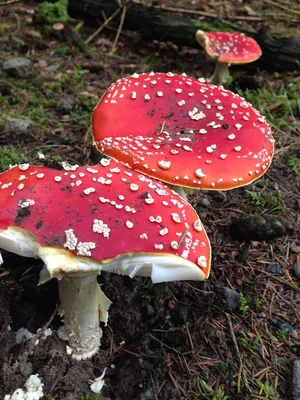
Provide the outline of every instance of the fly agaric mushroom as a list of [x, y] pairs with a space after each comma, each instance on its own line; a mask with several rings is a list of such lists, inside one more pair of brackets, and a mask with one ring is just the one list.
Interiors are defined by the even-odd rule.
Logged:
[[64, 171], [25, 164], [14, 167], [0, 175], [0, 247], [25, 257], [41, 258], [45, 265], [41, 273], [40, 284], [54, 277], [59, 280], [59, 291], [64, 325], [59, 331], [59, 337], [68, 341], [74, 358], [81, 359], [90, 357], [97, 352], [100, 344], [101, 332], [99, 325], [98, 306], [100, 310], [100, 319], [106, 323], [108, 309], [110, 302], [105, 296], [97, 283], [97, 276], [102, 271], [106, 271], [129, 275], [151, 276], [153, 283], [176, 280], [203, 280], [208, 277], [210, 268], [210, 245], [204, 229], [194, 209], [179, 196], [160, 182], [130, 170], [122, 164], [112, 160], [102, 159], [100, 165], [79, 167], [64, 163]]
[[98, 151], [125, 163], [134, 169], [172, 185], [183, 196], [183, 188], [226, 190], [245, 185], [260, 177], [269, 167], [273, 155], [274, 143], [270, 129], [264, 118], [251, 105], [238, 95], [219, 87], [205, 83], [203, 79], [197, 80], [184, 75], [157, 73], [148, 73], [121, 79], [110, 86], [92, 113], [92, 124], [94, 141]]
[[262, 54], [261, 49], [255, 40], [241, 33], [231, 32], [205, 32], [201, 30], [197, 30], [196, 37], [197, 42], [201, 45], [209, 56], [216, 59], [217, 63], [213, 75], [208, 81], [213, 84], [220, 85], [226, 82], [230, 76], [228, 66], [230, 64], [247, 64], [256, 61]]

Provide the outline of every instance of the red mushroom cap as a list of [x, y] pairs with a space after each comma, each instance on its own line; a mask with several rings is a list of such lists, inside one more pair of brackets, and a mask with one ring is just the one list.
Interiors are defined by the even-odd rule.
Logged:
[[197, 31], [196, 38], [199, 43], [212, 58], [217, 58], [219, 62], [237, 64], [249, 63], [257, 60], [262, 54], [261, 49], [256, 41], [252, 38], [241, 33], [231, 32], [209, 32]]
[[[65, 164], [65, 170], [60, 171], [38, 166], [20, 165], [0, 174], [0, 247], [4, 248], [1, 235], [11, 228], [15, 232], [29, 232], [39, 248], [43, 248], [43, 255], [52, 254], [50, 249], [58, 249], [60, 254], [72, 261], [75, 266], [84, 258], [83, 264], [88, 271], [101, 269], [131, 275], [153, 276], [155, 264], [165, 257], [166, 261], [162, 263], [166, 271], [162, 281], [174, 280], [174, 276], [180, 279], [203, 279], [209, 275], [210, 263], [210, 245], [204, 229], [194, 209], [179, 196], [161, 183], [129, 169], [117, 161], [103, 159], [100, 165], [79, 167]], [[61, 273], [77, 273], [72, 266], [62, 265], [58, 262], [50, 276], [57, 276]], [[183, 274], [172, 274], [172, 260], [177, 270], [184, 269]], [[15, 253], [22, 254], [21, 244]], [[157, 281], [161, 278], [161, 274], [152, 280]], [[88, 267], [89, 258], [94, 264]], [[134, 261], [129, 263], [130, 256]]]
[[273, 155], [274, 145], [270, 129], [264, 118], [251, 105], [238, 95], [219, 87], [205, 83], [203, 79], [197, 80], [184, 75], [157, 73], [148, 73], [121, 79], [110, 86], [94, 110], [92, 120], [94, 141], [98, 150], [127, 164], [132, 168], [170, 184], [196, 188], [225, 190], [244, 185], [260, 177], [269, 166]]

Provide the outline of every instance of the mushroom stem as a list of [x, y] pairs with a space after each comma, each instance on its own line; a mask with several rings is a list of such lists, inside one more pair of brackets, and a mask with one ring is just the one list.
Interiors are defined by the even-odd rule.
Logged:
[[183, 199], [188, 201], [187, 199], [187, 195], [183, 187], [181, 186], [173, 185], [169, 185], [170, 188], [175, 192], [180, 195]]
[[59, 290], [61, 305], [61, 315], [63, 316], [64, 326], [59, 329], [58, 334], [61, 339], [68, 341], [72, 352], [72, 357], [78, 360], [89, 358], [93, 356], [99, 349], [102, 331], [99, 325], [99, 304], [103, 298], [103, 294], [97, 282], [97, 276], [93, 274], [81, 277], [65, 277], [59, 281]]
[[185, 189], [183, 189], [186, 195], [190, 195], [194, 193], [196, 189], [195, 188], [185, 187], [183, 188]]
[[217, 61], [217, 62], [214, 73], [208, 81], [210, 83], [219, 86], [227, 82], [228, 79], [230, 75], [228, 65], [228, 63], [225, 63]]

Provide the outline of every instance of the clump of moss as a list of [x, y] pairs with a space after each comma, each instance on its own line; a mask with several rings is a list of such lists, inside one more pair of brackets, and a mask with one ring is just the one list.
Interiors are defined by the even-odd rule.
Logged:
[[2, 172], [8, 169], [9, 169], [10, 165], [20, 164], [23, 160], [23, 156], [15, 151], [6, 147], [1, 147], [0, 150], [0, 172]]
[[58, 22], [63, 22], [61, 23], [68, 21], [69, 17], [67, 7], [68, 9], [68, 0], [58, 0], [57, 2], [53, 3], [48, 2], [44, 2], [39, 5], [39, 14], [42, 19], [48, 24], [52, 24]]

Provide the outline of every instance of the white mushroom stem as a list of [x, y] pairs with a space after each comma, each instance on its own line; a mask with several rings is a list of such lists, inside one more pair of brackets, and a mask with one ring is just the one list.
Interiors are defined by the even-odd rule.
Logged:
[[[67, 341], [72, 353], [73, 358], [80, 360], [92, 357], [99, 349], [102, 331], [99, 325], [99, 318], [106, 321], [107, 309], [111, 303], [102, 292], [97, 281], [97, 276], [93, 274], [82, 277], [65, 277], [59, 281], [59, 292], [61, 304], [61, 315], [63, 318], [64, 325], [59, 329], [58, 334], [60, 338]], [[100, 308], [103, 306], [103, 310]]]
[[169, 186], [172, 190], [178, 194], [185, 200], [187, 200], [187, 196], [185, 190], [182, 186], [174, 185], [169, 185]]
[[183, 187], [185, 188], [183, 189], [186, 195], [190, 195], [194, 193], [197, 189], [187, 187]]
[[[101, 331], [99, 324], [99, 320], [107, 324], [108, 310], [111, 302], [104, 294], [97, 282], [97, 276], [103, 271], [127, 275], [132, 278], [136, 275], [143, 276], [150, 276], [153, 283], [182, 280], [205, 280], [203, 269], [209, 267], [210, 258], [203, 256], [198, 257], [197, 264], [182, 257], [166, 253], [154, 253], [150, 251], [125, 253], [104, 262], [98, 261], [90, 257], [74, 255], [70, 250], [62, 247], [41, 246], [32, 234], [21, 228], [15, 227], [10, 227], [5, 230], [0, 230], [0, 246], [4, 249], [26, 257], [41, 258], [45, 264], [40, 274], [39, 284], [43, 284], [53, 278], [58, 279], [61, 308], [61, 316], [65, 325], [59, 329], [58, 333], [61, 339], [67, 341], [73, 358], [79, 360], [91, 357], [98, 351], [100, 345]], [[183, 239], [174, 243], [178, 245], [181, 251], [186, 251], [185, 238], [187, 233], [183, 232]]]
[[221, 85], [227, 82], [230, 75], [228, 65], [228, 63], [225, 63], [217, 61], [217, 62], [214, 73], [208, 81], [209, 83], [220, 86]]

